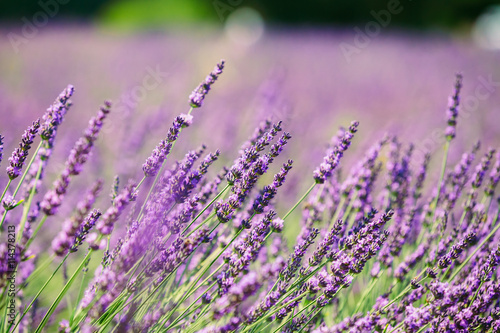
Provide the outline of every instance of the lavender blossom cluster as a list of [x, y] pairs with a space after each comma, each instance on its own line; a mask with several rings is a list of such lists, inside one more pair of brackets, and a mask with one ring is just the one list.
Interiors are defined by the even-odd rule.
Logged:
[[[493, 146], [482, 151], [478, 142], [457, 161], [447, 157], [457, 134], [463, 76], [458, 73], [448, 106], [443, 155], [435, 164], [430, 153], [415, 163], [414, 145], [391, 135], [384, 136], [359, 156], [355, 151], [363, 131], [362, 122], [352, 121], [348, 128], [341, 127], [326, 148], [323, 161], [307, 175], [298, 175], [309, 187], [292, 203], [281, 199], [294, 172], [294, 161], [283, 155], [294, 136], [286, 131], [283, 121], [264, 120], [241, 146], [236, 159], [202, 144], [178, 160], [173, 157], [176, 142], [185, 136], [210, 90], [223, 73], [223, 59], [189, 97], [188, 112], [175, 117], [164, 137], [129, 181], [122, 187], [119, 175], [111, 181], [111, 202], [100, 198], [106, 179], [98, 179], [82, 188], [72, 188], [73, 179], [82, 173], [97, 148], [103, 127], [114, 107], [106, 101], [73, 146], [60, 173], [45, 178], [59, 128], [70, 109], [74, 87], [68, 86], [49, 109], [26, 130], [9, 160], [2, 194], [0, 260], [0, 309], [7, 315], [0, 322], [0, 332], [193, 332], [214, 333], [239, 332], [336, 332], [500, 332], [500, 284], [497, 279], [500, 260], [500, 197], [496, 190], [500, 177], [500, 153]], [[4, 137], [0, 135], [0, 163], [3, 156]], [[354, 165], [344, 165], [348, 154]], [[53, 185], [46, 184], [46, 178], [55, 178]]]

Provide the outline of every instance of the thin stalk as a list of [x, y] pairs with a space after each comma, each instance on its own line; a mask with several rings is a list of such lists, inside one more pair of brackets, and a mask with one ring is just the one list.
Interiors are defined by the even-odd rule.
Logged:
[[493, 237], [496, 232], [500, 228], [500, 224], [494, 227], [494, 228], [476, 248], [467, 258], [458, 268], [451, 276], [446, 282], [451, 282], [456, 276], [473, 257], [485, 244], [491, 237]]
[[188, 290], [185, 296], [183, 296], [179, 302], [175, 305], [171, 311], [169, 317], [168, 315], [167, 320], [173, 315], [180, 304], [181, 304], [189, 297], [194, 293], [193, 289], [210, 268], [219, 258], [225, 251], [234, 241], [239, 235], [243, 230], [244, 229], [240, 229], [231, 240], [218, 254], [202, 272], [198, 277], [191, 285]]
[[468, 305], [469, 309], [470, 308], [472, 304], [477, 297], [482, 286], [483, 286], [484, 282], [484, 280], [481, 280], [481, 282], [475, 293], [472, 298]]
[[[43, 318], [34, 333], [40, 333], [47, 323], [49, 319], [57, 307], [61, 300], [67, 292], [76, 278], [79, 274], [86, 263], [89, 259], [93, 251], [94, 250], [90, 249], [87, 254], [81, 262], [80, 264], [58, 295]], [[99, 237], [97, 241], [99, 241], [101, 237]]]
[[42, 227], [47, 219], [48, 216], [44, 214], [40, 221], [37, 227], [34, 231], [32, 235], [28, 241], [27, 242], [25, 249], [29, 248], [29, 247], [38, 233], [39, 231]]
[[28, 306], [24, 310], [22, 315], [16, 325], [14, 326], [13, 331], [16, 329], [22, 320], [31, 308], [36, 299], [37, 299], [56, 274], [57, 272], [64, 263], [68, 257], [69, 255], [68, 253], [63, 259], [59, 265], [57, 267], [52, 273], [48, 280], [45, 283], [34, 297]]
[[358, 303], [358, 304], [352, 315], [353, 316], [359, 312], [364, 304], [365, 301], [367, 297], [371, 292], [379, 280], [380, 279], [380, 275], [384, 273], [383, 269], [379, 274], [380, 274], [379, 277], [375, 278], [373, 278], [369, 286], [365, 291], [362, 296], [362, 297]]
[[[146, 303], [159, 289], [159, 288], [163, 287], [173, 273], [175, 273], [182, 263], [179, 263], [167, 276], [147, 297], [137, 308], [132, 315], [133, 316], [140, 310], [142, 306], [146, 304]], [[115, 312], [115, 314], [125, 308], [126, 306], [135, 301], [153, 284], [151, 283], [145, 288], [130, 301], [125, 304], [121, 305]], [[103, 327], [101, 327], [101, 331], [104, 330], [114, 317], [114, 316], [108, 316], [108, 320], [105, 323]], [[106, 314], [106, 313], [96, 320], [101, 321]], [[210, 231], [212, 233], [215, 228]], [[219, 255], [223, 252], [223, 250]]]
[[[306, 310], [311, 306], [316, 303], [316, 300], [320, 297], [319, 295], [317, 299], [310, 303], [297, 313], [296, 316], [300, 315], [300, 314]], [[272, 332], [274, 333], [278, 332], [281, 328], [288, 324], [288, 321], [289, 323], [291, 319], [288, 319], [283, 323], [275, 330]]]
[[209, 202], [209, 204], [204, 207], [195, 217], [182, 232], [181, 235], [185, 233], [200, 216], [225, 192], [226, 191], [232, 186], [228, 184]]
[[148, 177], [144, 176], [143, 177], [136, 186], [135, 188], [136, 192], [141, 186], [146, 179]]
[[[226, 187], [220, 192], [219, 192], [215, 198], [211, 200], [211, 202], [204, 207], [182, 232], [181, 235], [185, 233], [200, 216], [223, 194], [230, 186], [231, 185], [226, 185]], [[212, 218], [215, 214], [212, 214], [186, 236], [188, 236], [198, 229]], [[154, 254], [149, 262], [142, 270], [140, 274], [142, 274], [146, 268], [147, 268], [154, 258]], [[163, 242], [163, 244], [165, 244], [170, 236], [170, 234], [168, 234], [165, 238]], [[143, 257], [138, 264], [140, 265], [144, 259], [147, 255], [147, 254], [143, 256]], [[138, 265], [134, 268], [134, 272], [137, 269]], [[129, 281], [132, 276], [132, 274], [129, 279]], [[171, 208], [173, 209], [175, 205]]]
[[[37, 147], [34, 153], [26, 167], [19, 181], [17, 186], [12, 195], [13, 200], [14, 199], [18, 192], [30, 168], [34, 161], [34, 160], [42, 146], [43, 141], [41, 141]], [[0, 232], [6, 217], [8, 211], [4, 211], [4, 213], [0, 222]], [[9, 179], [8, 183], [3, 193], [1, 198], [3, 201], [3, 198], [11, 184], [11, 180]]]
[[[400, 328], [404, 325], [404, 321], [403, 321], [396, 326], [390, 331], [389, 332], [389, 333], [393, 333], [394, 332]], [[420, 331], [421, 330], [417, 331], [420, 332]]]
[[9, 300], [8, 291], [6, 287], [4, 291], [2, 294], [2, 300], [4, 294], [6, 298], [6, 303], [5, 303], [3, 316], [0, 320], [0, 324], [1, 324], [0, 328], [3, 333], [4, 331], [4, 325], [6, 325], [7, 317], [7, 307]]
[[295, 204], [285, 215], [282, 220], [286, 220], [289, 215], [298, 207], [303, 200], [307, 197], [317, 184], [318, 183], [313, 183], [303, 195]]
[[[86, 277], [86, 271], [84, 271], [83, 274], [79, 290], [76, 301], [76, 307], [78, 307], [79, 302], [80, 303], [83, 293], [84, 286], [84, 282]], [[77, 308], [74, 309], [76, 310], [71, 314], [69, 322], [69, 323], [70, 328], [73, 324], [75, 315]]]
[[0, 203], [4, 201], [3, 200], [12, 182], [12, 178], [11, 180], [10, 177], [3, 192], [1, 196], [0, 197]]
[[317, 315], [321, 312], [322, 308], [321, 307], [317, 309], [316, 309], [315, 313], [312, 315], [311, 315], [309, 319], [298, 332], [299, 333], [301, 333], [309, 324], [316, 316]]
[[208, 222], [210, 222], [212, 219], [216, 214], [216, 212], [213, 212], [201, 223], [195, 228], [189, 232], [186, 236], [187, 238], [199, 229], [205, 224]]
[[[277, 304], [283, 299], [287, 298], [288, 296], [292, 294], [296, 290], [294, 288], [306, 281], [307, 279], [315, 274], [321, 269], [329, 262], [327, 261], [318, 266], [317, 268], [307, 275], [301, 278], [297, 278], [297, 280], [290, 286], [289, 291], [280, 297], [276, 303]], [[254, 322], [249, 324], [247, 327], [250, 328], [254, 326], [262, 321], [266, 319], [271, 315], [269, 314], [263, 314], [261, 318]], [[269, 290], [267, 294], [263, 299], [266, 299], [268, 295], [272, 292], [273, 288], [277, 285], [280, 280], [279, 277], [273, 286], [274, 287]]]
[[31, 208], [32, 201], [36, 191], [36, 183], [38, 180], [41, 174], [43, 164], [40, 164], [35, 179], [35, 185], [31, 190], [29, 195], [28, 200], [23, 206], [23, 212], [20, 224], [20, 226], [16, 241], [16, 243], [20, 243], [20, 242], [22, 238], [25, 226], [28, 217], [30, 206]]
[[432, 205], [432, 210], [433, 210], [431, 222], [432, 227], [431, 228], [432, 231], [435, 231], [436, 226], [435, 225], [435, 219], [436, 213], [441, 191], [443, 179], [445, 174], [450, 144], [451, 140], [447, 140], [444, 147], [444, 154], [443, 159], [440, 176], [437, 187], [437, 192], [436, 197]]
[[329, 225], [328, 230], [330, 230], [338, 219], [340, 215], [341, 210], [345, 203], [347, 197], [344, 195], [343, 194], [336, 209], [334, 215], [331, 220]]
[[[412, 289], [411, 286], [412, 285], [408, 285], [401, 293], [387, 304], [380, 310], [377, 312], [380, 312], [384, 310], [397, 301], [403, 297], [406, 293]], [[423, 278], [418, 282], [420, 283], [426, 280], [427, 278], [427, 276]], [[417, 278], [421, 276], [425, 271], [422, 271], [417, 277]]]
[[[134, 302], [140, 297], [153, 285], [154, 281], [151, 282], [144, 288], [131, 300], [123, 304], [116, 309], [115, 310], [112, 315], [105, 313], [100, 316], [95, 322], [99, 322], [105, 319], [106, 315], [108, 319], [100, 329], [100, 332], [102, 332], [112, 320], [116, 314], [122, 310], [127, 306], [133, 302]], [[160, 282], [146, 298], [137, 308], [132, 315], [132, 317], [140, 310], [142, 306], [146, 304], [149, 299], [165, 284], [180, 265], [180, 263], [175, 269], [166, 276], [164, 280]], [[112, 304], [117, 302], [122, 300], [117, 298]], [[125, 297], [125, 295], [120, 295], [121, 298]]]
[[[357, 189], [354, 193], [353, 197], [349, 200], [349, 203], [347, 207], [345, 213], [344, 211], [343, 218], [344, 220], [348, 218], [351, 213], [355, 199], [356, 200], [358, 196], [358, 192]], [[347, 230], [349, 230], [351, 226], [349, 224]], [[349, 222], [350, 224], [350, 221]]]
[[45, 262], [36, 268], [33, 272], [26, 280], [23, 284], [19, 286], [18, 292], [19, 292], [29, 284], [33, 279], [37, 278], [39, 274], [47, 269], [53, 262], [55, 258], [55, 254], [52, 254]]
[[[202, 298], [203, 294], [202, 294], [198, 296], [196, 300], [191, 303], [173, 322], [166, 328], [167, 331], [183, 319], [184, 319], [184, 317], [190, 308], [195, 304]], [[210, 290], [217, 282], [218, 281], [214, 281], [206, 290]], [[200, 284], [203, 285], [203, 284], [204, 283]]]
[[[170, 272], [166, 278], [150, 293], [144, 302], [142, 302], [132, 315], [132, 316], [136, 314], [139, 310], [156, 292], [161, 287], [165, 284], [173, 273], [175, 273], [182, 263], [181, 263], [176, 266], [172, 272]], [[142, 295], [151, 285], [151, 283], [145, 288], [137, 295], [130, 301], [123, 305], [117, 310], [120, 311], [132, 302], [133, 302], [138, 299], [138, 297]], [[110, 316], [111, 319], [107, 321], [104, 327], [108, 325], [111, 320], [112, 320], [113, 316]], [[210, 233], [214, 231], [217, 226], [211, 230]], [[97, 320], [101, 320], [102, 317], [103, 319], [104, 313], [103, 315]], [[210, 275], [211, 277], [215, 272], [215, 271]], [[145, 269], [144, 269], [140, 272], [142, 273]], [[220, 268], [219, 266], [216, 271]], [[218, 254], [220, 255], [222, 252]]]

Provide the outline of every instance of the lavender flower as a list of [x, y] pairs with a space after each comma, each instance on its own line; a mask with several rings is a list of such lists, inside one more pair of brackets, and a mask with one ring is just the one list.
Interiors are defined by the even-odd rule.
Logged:
[[264, 187], [264, 188], [259, 195], [254, 201], [252, 206], [254, 211], [258, 213], [263, 213], [264, 209], [270, 202], [275, 196], [279, 187], [281, 187], [285, 180], [285, 178], [289, 171], [291, 170], [293, 162], [292, 160], [288, 160], [286, 164], [285, 162], [279, 173], [275, 174], [273, 183]]
[[103, 125], [103, 121], [110, 111], [111, 106], [110, 102], [105, 102], [104, 106], [102, 106], [96, 116], [89, 121], [89, 125], [84, 134], [75, 144], [65, 164], [65, 168], [58, 179], [54, 183], [54, 188], [46, 193], [40, 205], [43, 211], [47, 215], [55, 215], [64, 198], [71, 179], [70, 176], [78, 175], [82, 170], [83, 165], [87, 160], [91, 152], [91, 150]]
[[23, 134], [19, 148], [16, 148], [9, 159], [10, 166], [7, 169], [7, 173], [10, 179], [12, 180], [18, 177], [21, 173], [22, 168], [28, 155], [31, 145], [34, 141], [40, 127], [40, 121], [38, 118]]
[[3, 143], [4, 138], [1, 134], [0, 137], [0, 164], [3, 158], [3, 153], [4, 145], [4, 141]]
[[197, 88], [193, 91], [189, 97], [190, 104], [192, 108], [197, 108], [201, 107], [205, 98], [211, 87], [222, 73], [225, 64], [225, 60], [220, 60], [220, 62], [216, 65], [214, 69]]
[[110, 234], [112, 232], [115, 223], [123, 212], [123, 211], [130, 202], [135, 200], [137, 195], [135, 192], [135, 183], [129, 183], [120, 193], [115, 199], [113, 206], [109, 207], [103, 215], [102, 219], [100, 219], [96, 226], [97, 229], [101, 234], [106, 235]]
[[360, 122], [354, 121], [349, 128], [349, 131], [347, 131], [339, 144], [330, 150], [324, 158], [324, 162], [314, 171], [314, 178], [317, 183], [324, 183], [328, 177], [332, 174], [333, 170], [337, 167], [344, 153], [349, 147]]
[[79, 231], [76, 233], [73, 244], [69, 250], [69, 252], [75, 252], [79, 249], [78, 248], [83, 242], [90, 231], [94, 226], [96, 222], [102, 214], [98, 210], [94, 209], [83, 222], [80, 227]]
[[66, 113], [71, 105], [70, 99], [74, 92], [74, 88], [72, 85], [68, 85], [61, 93], [56, 99], [53, 104], [49, 107], [43, 117], [41, 126], [40, 131], [42, 139], [51, 143], [52, 143], [56, 133], [58, 127], [62, 122]]
[[492, 197], [495, 191], [495, 189], [497, 185], [500, 180], [500, 153], [497, 153], [496, 160], [496, 162], [490, 174], [489, 180], [488, 184], [485, 189], [485, 194], [490, 197]]
[[103, 181], [98, 179], [84, 197], [84, 199], [77, 204], [77, 208], [75, 214], [70, 218], [64, 221], [62, 229], [52, 242], [52, 248], [56, 255], [61, 256], [65, 255], [71, 245], [74, 238], [83, 223], [84, 219], [89, 213], [100, 191], [101, 193]]
[[445, 131], [446, 140], [451, 141], [455, 137], [456, 133], [456, 126], [457, 122], [456, 122], [458, 115], [458, 109], [460, 102], [460, 91], [462, 87], [462, 77], [461, 73], [456, 75], [455, 88], [453, 93], [449, 98], [447, 114], [448, 119], [447, 122], [448, 126]]
[[486, 154], [482, 159], [480, 164], [476, 167], [475, 173], [473, 177], [474, 179], [472, 182], [472, 187], [475, 189], [480, 188], [485, 177], [490, 165], [492, 160], [495, 153], [495, 149], [491, 148], [489, 148], [487, 153]]
[[182, 128], [189, 126], [191, 124], [192, 116], [188, 116], [183, 114], [176, 117], [174, 121], [167, 134], [166, 139], [162, 140], [156, 147], [153, 151], [150, 157], [148, 157], [143, 165], [143, 170], [146, 177], [151, 177], [155, 176], [158, 172], [164, 161], [170, 152], [174, 143], [177, 139]]

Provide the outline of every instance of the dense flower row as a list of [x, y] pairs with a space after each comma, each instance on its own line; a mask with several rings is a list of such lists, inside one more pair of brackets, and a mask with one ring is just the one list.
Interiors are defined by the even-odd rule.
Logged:
[[[53, 331], [57, 325], [60, 332], [463, 332], [500, 332], [500, 285], [497, 280], [500, 250], [496, 233], [500, 226], [500, 197], [495, 193], [500, 177], [500, 154], [492, 147], [477, 161], [481, 145], [475, 144], [455, 166], [449, 165], [448, 152], [453, 146], [460, 107], [462, 76], [458, 74], [449, 105], [443, 161], [440, 169], [429, 169], [431, 155], [414, 164], [414, 146], [387, 135], [379, 140], [351, 168], [343, 167], [343, 156], [352, 153], [351, 145], [358, 137], [359, 122], [353, 121], [348, 128], [341, 128], [328, 145], [324, 159], [310, 174], [302, 177], [311, 185], [296, 203], [280, 202], [280, 192], [294, 169], [292, 159], [275, 166], [292, 137], [281, 122], [263, 121], [241, 148], [235, 161], [213, 172], [223, 154], [218, 150], [207, 153], [204, 144], [178, 161], [169, 161], [170, 153], [189, 128], [205, 98], [225, 68], [222, 60], [189, 97], [190, 111], [175, 117], [165, 136], [142, 165], [142, 179], [129, 181], [121, 187], [118, 176], [113, 183], [110, 205], [101, 211], [95, 208], [104, 183], [99, 178], [83, 192], [72, 215], [62, 219], [59, 208], [66, 200], [72, 178], [82, 172], [112, 106], [106, 101], [69, 154], [63, 169], [46, 193], [40, 193], [46, 167], [55, 144], [58, 129], [70, 108], [74, 87], [68, 86], [44, 115], [25, 131], [8, 164], [1, 213], [2, 234], [8, 234], [5, 226], [15, 224], [19, 233], [0, 244], [0, 288], [0, 310], [8, 312], [7, 306], [14, 303], [18, 314], [1, 322], [1, 331]], [[52, 240], [51, 252], [55, 253], [43, 264], [32, 249], [47, 227], [59, 229]], [[38, 305], [49, 283], [57, 274], [63, 274], [63, 283], [51, 305]], [[79, 289], [74, 281], [84, 281], [91, 262], [99, 261], [90, 282]], [[16, 293], [8, 293], [13, 272], [17, 273]], [[62, 313], [66, 297], [78, 305]], [[66, 271], [68, 259], [79, 265], [75, 271]], [[46, 281], [42, 276], [48, 266], [55, 271]], [[0, 162], [3, 155], [3, 139], [0, 135]], [[36, 284], [38, 292], [25, 288], [28, 284]], [[276, 170], [271, 180], [263, 176]]]

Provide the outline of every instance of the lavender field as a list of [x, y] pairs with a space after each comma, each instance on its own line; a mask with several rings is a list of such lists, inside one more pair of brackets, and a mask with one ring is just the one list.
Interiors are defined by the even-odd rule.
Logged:
[[269, 31], [256, 44], [243, 46], [214, 31], [122, 34], [99, 28], [64, 27], [43, 29], [36, 37], [16, 46], [6, 37], [0, 38], [0, 167], [6, 168], [0, 179], [1, 199], [0, 288], [0, 332], [500, 332], [500, 283], [497, 278], [500, 259], [500, 191], [496, 188], [500, 177], [500, 52], [478, 48], [470, 39], [457, 34], [386, 33], [348, 55], [341, 46], [355, 43], [352, 31], [324, 30]]

